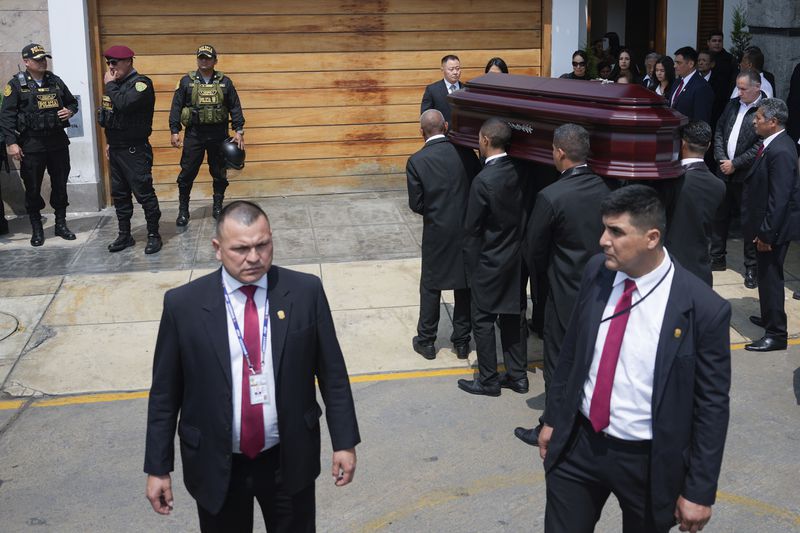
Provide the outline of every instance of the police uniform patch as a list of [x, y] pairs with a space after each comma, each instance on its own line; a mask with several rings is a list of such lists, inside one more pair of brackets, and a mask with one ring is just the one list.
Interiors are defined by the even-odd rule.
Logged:
[[143, 82], [136, 82], [134, 88], [135, 86], [136, 91], [141, 92], [145, 91], [147, 88], [147, 84]]
[[12, 93], [12, 86], [11, 88], [10, 84], [6, 84], [5, 88], [4, 89], [4, 95], [5, 97], [9, 97]]

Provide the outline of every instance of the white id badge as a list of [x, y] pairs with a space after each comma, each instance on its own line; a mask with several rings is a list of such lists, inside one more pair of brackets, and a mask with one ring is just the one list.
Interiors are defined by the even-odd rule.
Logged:
[[249, 375], [250, 404], [252, 405], [267, 404], [269, 401], [266, 375], [262, 372]]

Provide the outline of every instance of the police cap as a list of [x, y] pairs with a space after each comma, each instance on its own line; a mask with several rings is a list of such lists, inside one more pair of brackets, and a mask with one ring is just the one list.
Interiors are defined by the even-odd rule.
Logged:
[[203, 45], [198, 48], [197, 53], [197, 57], [208, 57], [214, 59], [218, 56], [213, 46], [209, 45]]
[[44, 47], [39, 44], [31, 43], [23, 48], [21, 53], [23, 59], [31, 59], [38, 60], [44, 58], [51, 58], [52, 56], [46, 53]]
[[133, 50], [126, 46], [116, 45], [109, 48], [104, 52], [104, 56], [109, 59], [126, 59], [133, 58], [135, 54]]

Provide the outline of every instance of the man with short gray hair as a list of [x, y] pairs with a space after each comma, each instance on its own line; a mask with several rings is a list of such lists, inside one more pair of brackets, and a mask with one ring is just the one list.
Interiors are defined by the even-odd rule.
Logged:
[[654, 71], [655, 65], [662, 57], [660, 53], [652, 52], [646, 55], [644, 63], [646, 74], [642, 80], [641, 84], [647, 88], [654, 91], [658, 84]]

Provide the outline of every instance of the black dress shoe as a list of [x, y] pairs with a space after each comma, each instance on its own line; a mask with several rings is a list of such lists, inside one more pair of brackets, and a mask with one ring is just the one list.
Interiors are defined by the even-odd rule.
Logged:
[[541, 424], [533, 428], [529, 429], [524, 428], [520, 427], [515, 428], [514, 435], [525, 443], [532, 446], [538, 446], [538, 441], [539, 433], [541, 429]]
[[753, 315], [749, 317], [750, 322], [759, 327], [763, 328], [765, 327], [765, 323], [763, 319], [759, 316], [758, 316]]
[[724, 259], [712, 259], [711, 264], [711, 270], [714, 271], [725, 271], [726, 269], [726, 260]]
[[38, 247], [43, 245], [45, 240], [43, 229], [41, 225], [32, 229], [32, 236], [30, 240], [30, 244], [34, 247]]
[[749, 351], [764, 352], [781, 350], [785, 350], [787, 347], [787, 339], [781, 339], [765, 336], [758, 340], [746, 345], [745, 349]]
[[458, 359], [467, 359], [470, 352], [469, 343], [460, 344], [454, 345], [454, 350], [456, 354]]
[[529, 389], [529, 381], [526, 375], [516, 380], [512, 379], [508, 374], [501, 375], [499, 383], [501, 388], [507, 388], [517, 393], [524, 394], [528, 393]]
[[744, 278], [744, 284], [746, 288], [750, 289], [754, 289], [758, 287], [757, 274], [757, 270], [754, 268], [747, 268]]
[[144, 253], [149, 255], [156, 253], [161, 250], [162, 246], [162, 239], [158, 233], [152, 233], [148, 234], [148, 238], [147, 243], [145, 247]]
[[117, 238], [112, 243], [108, 245], [108, 250], [113, 253], [121, 251], [127, 248], [135, 245], [135, 241], [130, 233], [119, 233]]
[[424, 342], [419, 340], [419, 337], [413, 337], [412, 344], [414, 351], [423, 356], [425, 359], [432, 360], [436, 358], [436, 351], [433, 342]]
[[70, 231], [66, 224], [66, 221], [62, 220], [57, 220], [55, 224], [54, 231], [55, 235], [60, 237], [66, 240], [76, 240], [76, 235], [71, 231]]
[[497, 397], [501, 395], [501, 389], [499, 385], [492, 387], [484, 386], [478, 379], [472, 380], [460, 379], [458, 382], [458, 387], [462, 390], [471, 394]]

